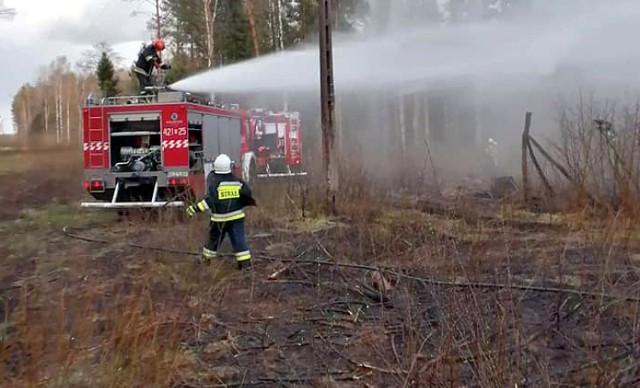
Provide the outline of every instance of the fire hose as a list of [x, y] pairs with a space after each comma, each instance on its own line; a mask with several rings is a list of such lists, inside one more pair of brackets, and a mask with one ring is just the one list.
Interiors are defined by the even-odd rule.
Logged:
[[[449, 281], [420, 277], [399, 272], [397, 268], [380, 266], [372, 266], [324, 260], [313, 260], [299, 259], [309, 251], [309, 248], [294, 258], [288, 259], [269, 256], [264, 251], [252, 258], [272, 262], [276, 261], [295, 264], [312, 264], [316, 265], [358, 269], [368, 271], [381, 272], [404, 279], [418, 282], [424, 285], [430, 284], [435, 286], [461, 288], [504, 289], [511, 289], [529, 292], [577, 295], [582, 297], [601, 298], [631, 302], [640, 302], [640, 297], [625, 295], [617, 295], [570, 288], [549, 287], [508, 283], [470, 282]], [[152, 246], [128, 242], [124, 244], [133, 248], [152, 251], [193, 256], [199, 256], [198, 252]], [[62, 230], [65, 236], [74, 239], [87, 242], [113, 245], [117, 242], [80, 235], [70, 231], [69, 227], [65, 226]], [[381, 297], [377, 290], [373, 294], [366, 292], [372, 297]], [[232, 254], [221, 254], [220, 257], [232, 257]], [[255, 235], [248, 238], [256, 238], [261, 236]]]

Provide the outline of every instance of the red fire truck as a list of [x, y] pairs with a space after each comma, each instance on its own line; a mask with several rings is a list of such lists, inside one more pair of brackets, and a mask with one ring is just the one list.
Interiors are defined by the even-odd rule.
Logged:
[[106, 98], [96, 104], [90, 98], [83, 108], [84, 188], [96, 201], [81, 203], [85, 208], [117, 208], [179, 207], [204, 193], [206, 176], [211, 172], [214, 158], [221, 153], [228, 154], [235, 161], [234, 173], [249, 182], [254, 182], [256, 178], [267, 178], [281, 176], [305, 176], [303, 169], [300, 119], [297, 113], [273, 113], [260, 110], [245, 111], [236, 105], [220, 106], [185, 92], [163, 91], [142, 99], [138, 97], [120, 97]]
[[300, 128], [300, 119], [298, 113], [292, 113], [282, 112], [278, 113], [268, 112], [262, 109], [254, 109], [249, 111], [250, 134], [254, 137], [248, 142], [253, 145], [252, 149], [257, 177], [274, 177], [302, 175], [306, 174], [302, 171], [302, 151], [301, 146], [302, 136]]

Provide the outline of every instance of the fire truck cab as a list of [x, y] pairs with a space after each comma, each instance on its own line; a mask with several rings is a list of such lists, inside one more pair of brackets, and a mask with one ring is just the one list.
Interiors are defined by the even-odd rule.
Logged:
[[286, 138], [278, 137], [275, 148], [258, 146], [259, 138], [251, 119], [253, 115], [236, 105], [221, 106], [184, 92], [164, 91], [156, 94], [152, 101], [129, 97], [104, 98], [98, 105], [89, 99], [83, 109], [84, 189], [97, 201], [81, 203], [84, 208], [148, 208], [179, 207], [204, 194], [206, 178], [212, 169], [213, 159], [223, 152], [234, 160], [234, 173], [249, 182], [260, 176], [269, 176], [270, 153], [274, 154], [273, 160], [284, 161], [290, 171], [289, 163], [299, 170], [302, 165], [299, 118], [294, 112], [266, 117], [268, 127], [272, 122], [285, 123], [275, 129]]

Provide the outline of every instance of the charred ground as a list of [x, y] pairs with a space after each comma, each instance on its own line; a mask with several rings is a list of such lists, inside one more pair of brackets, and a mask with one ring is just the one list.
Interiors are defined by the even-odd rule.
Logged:
[[78, 152], [59, 148], [45, 153], [29, 151], [0, 154], [0, 199], [1, 271], [0, 378], [5, 386], [45, 384], [52, 386], [168, 386], [183, 387], [250, 386], [461, 386], [634, 385], [638, 374], [638, 282], [640, 278], [640, 233], [632, 220], [615, 216], [597, 221], [583, 213], [534, 214], [509, 203], [457, 195], [435, 201], [431, 198], [385, 198], [359, 195], [347, 200], [340, 218], [330, 220], [315, 215], [312, 195], [295, 185], [256, 188], [260, 207], [250, 210], [248, 231], [256, 265], [251, 273], [238, 273], [230, 256], [207, 268], [197, 267], [190, 252], [197, 252], [205, 236], [206, 220], [180, 221], [173, 215], [135, 214], [124, 220], [102, 212], [81, 212], [77, 205], [82, 195]]

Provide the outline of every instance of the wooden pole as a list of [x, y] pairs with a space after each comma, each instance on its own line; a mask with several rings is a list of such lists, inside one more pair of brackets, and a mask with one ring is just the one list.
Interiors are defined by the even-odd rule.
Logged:
[[161, 38], [161, 25], [160, 6], [160, 0], [155, 0], [156, 16], [156, 26], [157, 32], [156, 30], [157, 36], [157, 38]]
[[522, 177], [523, 193], [523, 197], [525, 204], [529, 204], [529, 189], [528, 168], [528, 164], [527, 153], [529, 146], [529, 135], [531, 123], [532, 112], [526, 112], [525, 119], [525, 125], [522, 137]]
[[338, 188], [338, 171], [336, 147], [334, 122], [335, 124], [335, 99], [333, 73], [332, 42], [331, 25], [331, 0], [319, 0], [320, 5], [319, 14], [320, 56], [321, 98], [322, 127], [323, 147], [323, 162], [326, 181], [326, 194], [325, 203], [327, 213], [335, 213], [335, 199]]
[[528, 142], [528, 148], [529, 154], [534, 165], [546, 189], [550, 196], [554, 196], [554, 192], [539, 163], [533, 149], [531, 145], [530, 138]]

